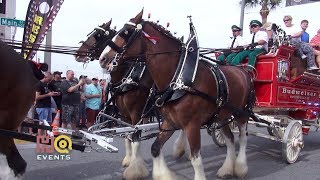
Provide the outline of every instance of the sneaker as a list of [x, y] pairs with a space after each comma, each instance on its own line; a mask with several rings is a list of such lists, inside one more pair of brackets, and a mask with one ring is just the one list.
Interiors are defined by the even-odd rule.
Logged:
[[309, 67], [308, 70], [312, 71], [315, 70], [319, 70], [319, 68], [315, 66], [311, 66], [313, 67]]
[[300, 57], [303, 59], [307, 58], [308, 57], [304, 54]]

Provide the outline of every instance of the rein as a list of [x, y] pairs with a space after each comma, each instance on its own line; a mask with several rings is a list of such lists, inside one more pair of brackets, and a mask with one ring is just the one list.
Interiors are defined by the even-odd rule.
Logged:
[[27, 47], [31, 44], [28, 44], [26, 47], [22, 47], [26, 44], [25, 43], [17, 41], [13, 42], [8, 40], [4, 40], [4, 42], [8, 44], [10, 46], [15, 49], [21, 49], [34, 50], [48, 52], [58, 53], [62, 54], [75, 55], [75, 56], [80, 55], [88, 55], [93, 52], [91, 50], [87, 51], [82, 51], [80, 52], [78, 51], [79, 47], [65, 46], [57, 46], [59, 45], [53, 46], [47, 46], [39, 44], [32, 43], [31, 45], [31, 47]]
[[[130, 59], [142, 57], [156, 55], [169, 54], [171, 53], [182, 52], [182, 50], [178, 50], [174, 51], [166, 51], [160, 52], [150, 53], [146, 53], [135, 55], [131, 55], [129, 54], [122, 58], [125, 59]], [[143, 62], [145, 61], [141, 61], [139, 62]]]

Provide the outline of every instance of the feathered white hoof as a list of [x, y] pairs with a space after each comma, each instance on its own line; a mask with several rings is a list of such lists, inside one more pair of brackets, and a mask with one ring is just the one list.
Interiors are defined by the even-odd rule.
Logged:
[[159, 173], [155, 174], [157, 175], [153, 174], [153, 180], [179, 180], [178, 176], [173, 172], [171, 171], [169, 171], [165, 174], [157, 174]]
[[159, 157], [153, 158], [153, 169], [152, 174], [153, 180], [178, 180], [178, 176], [168, 168], [164, 159], [163, 155], [160, 153]]
[[130, 165], [131, 157], [129, 156], [125, 156], [122, 162], [122, 166], [124, 167], [128, 167]]
[[235, 163], [235, 165], [234, 172], [237, 177], [242, 178], [243, 178], [247, 175], [248, 171], [248, 167], [246, 161], [242, 161], [238, 159], [237, 159]]
[[127, 180], [133, 180], [142, 179], [148, 176], [149, 174], [149, 172], [142, 158], [137, 158], [131, 162], [130, 163], [130, 164], [125, 170], [123, 174], [123, 178]]
[[230, 163], [224, 163], [222, 167], [218, 170], [217, 175], [218, 177], [222, 178], [230, 176], [233, 176], [234, 172], [233, 165]]

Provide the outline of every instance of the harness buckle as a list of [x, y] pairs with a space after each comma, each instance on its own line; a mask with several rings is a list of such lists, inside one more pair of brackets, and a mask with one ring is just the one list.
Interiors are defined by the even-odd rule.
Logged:
[[158, 107], [162, 107], [164, 103], [164, 102], [161, 98], [160, 96], [159, 98], [157, 98], [156, 102], [155, 100], [155, 105]]

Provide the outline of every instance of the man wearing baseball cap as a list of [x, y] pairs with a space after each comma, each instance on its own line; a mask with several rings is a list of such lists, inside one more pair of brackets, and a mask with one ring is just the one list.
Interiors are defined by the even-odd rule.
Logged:
[[98, 114], [100, 109], [101, 102], [102, 96], [102, 92], [101, 88], [98, 83], [99, 81], [98, 77], [94, 77], [92, 78], [92, 82], [91, 84], [86, 86], [85, 91], [86, 102], [85, 100], [86, 109], [87, 125], [89, 127], [93, 125]]
[[252, 38], [251, 43], [245, 46], [243, 46], [247, 49], [243, 51], [238, 53], [233, 59], [231, 64], [236, 65], [240, 64], [246, 57], [248, 57], [248, 61], [249, 69], [250, 71], [254, 65], [255, 65], [257, 56], [264, 54], [266, 54], [268, 50], [268, 36], [266, 32], [262, 30], [261, 31], [262, 24], [260, 21], [256, 20], [252, 20], [250, 23], [250, 29], [252, 33]]
[[233, 36], [231, 43], [228, 47], [229, 49], [230, 47], [230, 51], [226, 52], [225, 52], [217, 57], [218, 60], [220, 61], [224, 61], [226, 59], [227, 62], [231, 63], [233, 58], [236, 56], [239, 50], [233, 49], [239, 47], [240, 47], [246, 44], [243, 38], [240, 34], [241, 34], [242, 29], [236, 25], [232, 25], [231, 28]]

